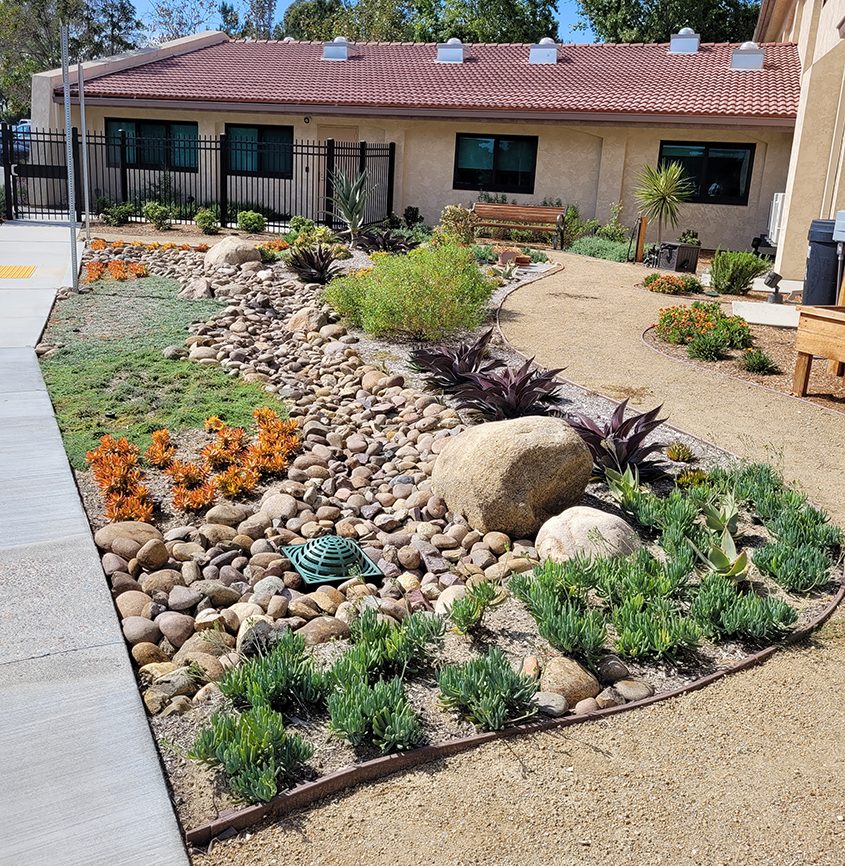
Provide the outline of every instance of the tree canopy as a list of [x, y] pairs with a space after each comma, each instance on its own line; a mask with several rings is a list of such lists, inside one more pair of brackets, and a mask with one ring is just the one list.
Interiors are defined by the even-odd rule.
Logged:
[[668, 42], [671, 34], [686, 26], [693, 28], [700, 35], [703, 42], [741, 42], [752, 38], [760, 7], [756, 0], [701, 0], [691, 3], [680, 0], [578, 0], [580, 14], [598, 38], [610, 42]]

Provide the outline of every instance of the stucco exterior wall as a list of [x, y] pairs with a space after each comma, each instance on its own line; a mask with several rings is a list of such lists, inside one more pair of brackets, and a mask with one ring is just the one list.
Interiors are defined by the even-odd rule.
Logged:
[[509, 195], [520, 204], [539, 204], [545, 197], [577, 204], [583, 216], [608, 220], [613, 202], [624, 202], [623, 218], [632, 226], [637, 218], [634, 191], [643, 165], [657, 162], [661, 140], [754, 143], [756, 148], [748, 205], [743, 206], [684, 204], [679, 229], [690, 228], [697, 230], [705, 247], [748, 248], [752, 237], [766, 228], [772, 195], [785, 189], [792, 130], [786, 127], [696, 126], [627, 123], [585, 124], [574, 122], [517, 122], [443, 119], [419, 120], [389, 117], [310, 116], [274, 114], [256, 112], [184, 111], [87, 105], [88, 128], [102, 133], [106, 118], [137, 118], [197, 121], [200, 137], [223, 133], [226, 123], [284, 124], [293, 126], [295, 139], [344, 138], [354, 140], [397, 143], [394, 208], [399, 214], [408, 204], [419, 208], [427, 223], [434, 224], [445, 205], [456, 203], [470, 204], [478, 198], [476, 192], [452, 189], [456, 133], [537, 135], [538, 147], [535, 187], [532, 195]]
[[782, 0], [766, 0], [756, 35], [761, 40], [797, 40], [802, 61], [802, 88], [786, 189], [786, 197], [775, 267], [786, 279], [803, 279], [806, 267], [807, 233], [812, 219], [833, 217], [837, 210], [845, 209], [845, 61], [845, 0]]

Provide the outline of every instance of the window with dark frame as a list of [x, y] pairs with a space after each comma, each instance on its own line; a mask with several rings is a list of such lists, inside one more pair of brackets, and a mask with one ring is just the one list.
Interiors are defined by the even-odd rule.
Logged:
[[735, 205], [747, 205], [752, 174], [755, 151], [755, 144], [661, 141], [659, 163], [679, 162], [694, 183], [695, 191], [688, 201], [696, 203], [705, 203]]
[[237, 124], [226, 124], [226, 133], [228, 138], [229, 172], [234, 175], [250, 175], [288, 179], [293, 177], [293, 126], [261, 126]]
[[533, 194], [534, 190], [538, 138], [533, 136], [484, 135], [457, 133], [456, 138], [453, 188], [479, 191]]
[[111, 167], [120, 166], [120, 130], [126, 133], [126, 165], [130, 167], [178, 171], [198, 171], [198, 126], [197, 122], [106, 119], [105, 128], [107, 143], [107, 164]]

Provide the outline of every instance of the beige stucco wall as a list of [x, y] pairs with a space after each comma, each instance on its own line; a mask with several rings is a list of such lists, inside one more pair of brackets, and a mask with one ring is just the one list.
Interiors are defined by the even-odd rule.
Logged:
[[762, 40], [797, 41], [802, 62], [802, 88], [788, 175], [785, 206], [775, 267], [787, 279], [803, 279], [806, 265], [807, 233], [813, 218], [832, 218], [838, 209], [845, 209], [845, 102], [845, 42], [839, 25], [845, 20], [845, 0], [767, 0], [756, 36]]
[[[539, 141], [534, 195], [508, 195], [520, 203], [539, 203], [546, 197], [578, 205], [583, 216], [608, 220], [613, 202], [624, 201], [624, 218], [632, 226], [636, 219], [634, 192], [643, 165], [656, 163], [661, 140], [756, 143], [756, 150], [748, 206], [684, 204], [679, 228], [697, 229], [705, 247], [746, 248], [753, 236], [766, 228], [772, 196], [785, 188], [792, 130], [784, 127], [698, 126], [643, 124], [583, 124], [575, 122], [520, 122], [372, 117], [311, 116], [306, 124], [304, 116], [246, 112], [185, 111], [117, 108], [88, 105], [88, 129], [103, 132], [105, 117], [191, 120], [198, 122], [200, 136], [222, 134], [226, 123], [293, 124], [296, 139], [348, 138], [374, 142], [394, 141], [397, 149], [394, 209], [400, 214], [407, 204], [418, 207], [428, 223], [435, 223], [444, 206], [458, 202], [469, 205], [478, 198], [475, 192], [452, 189], [455, 137], [457, 132], [506, 133], [538, 136]], [[316, 163], [312, 169], [319, 177], [322, 167]]]

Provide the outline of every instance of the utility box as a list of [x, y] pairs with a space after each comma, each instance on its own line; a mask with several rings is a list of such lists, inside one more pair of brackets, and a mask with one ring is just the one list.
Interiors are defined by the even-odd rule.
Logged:
[[665, 242], [661, 244], [659, 254], [658, 267], [678, 272], [694, 274], [696, 272], [700, 249], [697, 245], [674, 242]]

